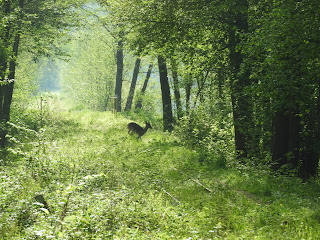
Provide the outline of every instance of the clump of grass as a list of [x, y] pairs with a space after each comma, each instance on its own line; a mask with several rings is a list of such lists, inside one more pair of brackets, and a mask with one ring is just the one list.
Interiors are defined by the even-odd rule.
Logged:
[[[153, 129], [149, 131], [139, 140], [127, 134], [126, 124], [131, 121], [120, 115], [116, 117], [107, 112], [80, 111], [77, 109], [46, 116], [43, 126], [27, 137], [27, 133], [21, 132], [17, 139], [21, 144], [11, 145], [12, 151], [16, 150], [14, 164], [2, 164], [0, 168], [0, 239], [44, 239], [48, 238], [61, 239], [216, 239], [316, 239], [320, 232], [319, 186], [317, 182], [303, 183], [295, 178], [287, 176], [275, 176], [266, 169], [248, 166], [236, 168], [215, 156], [209, 161], [201, 161], [204, 152], [186, 146], [176, 136]], [[50, 212], [37, 203], [34, 197], [41, 194], [49, 205]], [[31, 124], [25, 123], [25, 128], [31, 128]]]

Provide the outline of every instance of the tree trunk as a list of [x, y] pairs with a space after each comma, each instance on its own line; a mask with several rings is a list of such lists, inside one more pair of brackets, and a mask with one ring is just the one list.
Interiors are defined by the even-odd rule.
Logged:
[[[7, 90], [6, 72], [8, 67], [8, 57], [6, 53], [6, 51], [9, 46], [10, 39], [10, 34], [11, 24], [7, 24], [7, 25], [4, 29], [4, 33], [3, 35], [4, 37], [2, 41], [3, 42], [3, 46], [1, 46], [3, 50], [2, 54], [0, 56], [0, 81], [3, 81], [0, 85], [0, 120], [2, 121], [6, 119], [3, 112], [3, 107], [4, 97]], [[11, 12], [11, 6], [9, 1], [6, 1], [2, 4], [4, 4], [4, 14], [5, 16], [9, 16]]]
[[16, 59], [18, 55], [19, 44], [20, 40], [20, 33], [18, 33], [15, 38], [13, 49], [13, 57], [9, 64], [9, 69], [8, 82], [5, 87], [3, 103], [2, 111], [3, 115], [5, 121], [9, 121], [10, 117], [10, 110], [11, 106], [12, 98], [13, 91], [15, 78], [16, 68]]
[[[8, 57], [6, 51], [9, 46], [10, 38], [10, 34], [11, 26], [10, 21], [4, 29], [4, 32], [2, 42], [3, 42], [3, 46], [1, 46], [3, 52], [1, 53], [0, 57], [0, 80], [5, 80], [6, 75], [6, 71], [8, 67]], [[11, 13], [11, 6], [9, 1], [6, 1], [2, 4], [4, 4], [4, 16], [8, 17]]]
[[299, 140], [299, 121], [296, 116], [288, 111], [280, 111], [275, 114], [275, 117], [273, 123], [274, 131], [273, 136], [272, 157], [273, 165], [272, 169], [276, 170], [285, 165], [290, 163], [290, 169], [294, 169], [298, 164]]
[[138, 96], [138, 100], [136, 104], [135, 109], [142, 108], [142, 94], [143, 96], [145, 92], [150, 78], [152, 72], [153, 64], [149, 64], [149, 65], [146, 77], [141, 91], [140, 96]]
[[139, 57], [136, 59], [135, 66], [132, 79], [130, 88], [126, 104], [125, 111], [130, 111], [131, 109], [133, 99], [136, 85], [137, 80], [139, 72], [140, 65], [141, 61], [141, 58]]
[[[9, 64], [8, 65], [8, 60], [3, 61], [2, 70], [0, 71], [4, 71], [1, 75], [3, 83], [0, 87], [0, 101], [1, 105], [0, 110], [1, 110], [0, 115], [0, 120], [5, 122], [9, 121], [10, 117], [10, 110], [12, 99], [16, 69], [16, 63], [19, 49], [20, 37], [20, 32], [22, 16], [22, 12], [20, 12], [18, 20], [15, 28], [11, 28], [8, 26], [6, 30], [6, 37], [10, 38], [8, 32], [15, 31], [15, 36], [13, 40], [12, 52], [11, 57]], [[5, 73], [7, 66], [9, 69], [8, 80], [5, 80]], [[22, 10], [24, 6], [24, 0], [19, 0], [19, 6]], [[10, 11], [10, 7], [8, 2], [6, 11]], [[9, 39], [5, 39], [6, 42], [9, 42]]]
[[[17, 22], [15, 27], [8, 25], [6, 28], [6, 37], [5, 41], [7, 46], [10, 41], [10, 31], [13, 31], [15, 35], [14, 36], [11, 56], [10, 60], [8, 65], [8, 59], [4, 58], [1, 62], [1, 79], [3, 82], [0, 87], [0, 105], [1, 103], [0, 111], [1, 109], [0, 116], [0, 121], [2, 125], [0, 129], [0, 146], [3, 147], [5, 146], [5, 137], [7, 133], [6, 129], [2, 127], [4, 127], [6, 123], [10, 120], [10, 110], [12, 99], [16, 69], [16, 63], [19, 49], [21, 21], [22, 22], [23, 14], [21, 10], [18, 17]], [[24, 7], [24, 0], [19, 0], [19, 6], [22, 11]], [[10, 13], [10, 4], [7, 0], [6, 10], [5, 8], [6, 13]], [[5, 79], [5, 72], [8, 66], [9, 68], [8, 80]]]
[[318, 79], [318, 87], [316, 107], [315, 113], [316, 112], [314, 120], [314, 126], [312, 129], [314, 133], [314, 139], [312, 143], [313, 144], [307, 145], [309, 146], [309, 150], [313, 153], [311, 157], [309, 159], [305, 157], [305, 162], [304, 160], [300, 169], [300, 177], [305, 178], [305, 179], [311, 177], [309, 176], [316, 177], [318, 173], [319, 165], [320, 149], [314, 146], [319, 146], [320, 140], [320, 79]]
[[305, 180], [309, 179], [311, 177], [317, 177], [319, 165], [319, 151], [317, 147], [314, 147], [319, 145], [319, 138], [315, 136], [306, 136], [306, 137], [303, 141], [304, 145], [300, 151], [299, 159], [301, 162], [298, 173], [299, 177]]
[[222, 72], [223, 72], [222, 68], [219, 68], [217, 71], [218, 88], [218, 93], [219, 99], [223, 99], [223, 92], [222, 88], [223, 84], [223, 76]]
[[186, 105], [186, 115], [189, 115], [190, 111], [190, 107], [191, 93], [192, 82], [191, 79], [191, 73], [187, 80], [186, 81], [185, 85], [186, 99], [185, 97]]
[[120, 39], [118, 42], [116, 58], [117, 62], [117, 68], [116, 81], [115, 90], [115, 94], [117, 97], [117, 112], [121, 112], [121, 95], [122, 91], [123, 73], [123, 68], [124, 64], [123, 61], [123, 41], [121, 36], [120, 35]]
[[160, 78], [161, 90], [162, 94], [163, 112], [163, 127], [164, 131], [172, 131], [173, 129], [173, 121], [172, 108], [170, 90], [167, 72], [167, 68], [165, 59], [163, 57], [159, 56], [158, 57], [158, 62]]
[[318, 174], [319, 151], [316, 147], [318, 142], [316, 122], [314, 122], [314, 119], [309, 119], [308, 123], [304, 125], [304, 131], [308, 131], [308, 134], [302, 134], [301, 120], [297, 111], [291, 111], [283, 111], [276, 113], [274, 121], [273, 145], [272, 152], [273, 169], [277, 170], [286, 165], [286, 171], [291, 170], [298, 170], [298, 176], [305, 180]]
[[303, 146], [301, 147], [300, 154], [301, 163], [299, 169], [299, 175], [302, 179], [306, 180], [311, 177], [317, 177], [319, 168], [319, 159], [320, 151], [319, 147], [320, 139], [320, 78], [318, 81], [316, 102], [314, 102], [314, 107], [309, 109], [312, 109], [308, 115], [307, 123], [310, 123], [303, 126], [309, 128], [304, 130], [309, 134], [304, 133], [303, 141]]
[[238, 46], [241, 41], [238, 32], [248, 32], [248, 26], [247, 15], [248, 3], [244, 0], [239, 0], [237, 4], [238, 4], [240, 11], [232, 13], [234, 18], [234, 22], [230, 23], [229, 30], [229, 53], [231, 73], [231, 96], [235, 136], [235, 146], [238, 158], [241, 159], [248, 157], [250, 150], [255, 148], [250, 132], [254, 130], [252, 115], [252, 99], [246, 91], [248, 86], [250, 86], [249, 72], [240, 68], [243, 63], [243, 57], [241, 52], [238, 48]]
[[182, 118], [183, 116], [182, 109], [181, 98], [179, 88], [179, 84], [177, 68], [177, 64], [174, 59], [171, 59], [172, 67], [172, 72], [173, 84], [175, 100], [177, 111], [177, 118], [178, 120]]

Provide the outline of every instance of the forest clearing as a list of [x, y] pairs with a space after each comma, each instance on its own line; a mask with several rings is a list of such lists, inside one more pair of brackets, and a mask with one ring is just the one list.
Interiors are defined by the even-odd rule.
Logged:
[[320, 239], [320, 184], [319, 180], [320, 140], [320, 0], [278, 1], [243, 0], [0, 0], [0, 239], [263, 239]]
[[[247, 166], [231, 166], [222, 162], [218, 157], [209, 162], [202, 162], [200, 153], [188, 147], [174, 134], [164, 133], [155, 126], [139, 139], [128, 134], [126, 126], [130, 120], [122, 116], [115, 117], [111, 112], [97, 112], [85, 110], [67, 110], [53, 104], [58, 104], [56, 100], [52, 100], [50, 110], [46, 110], [43, 119], [32, 110], [28, 124], [32, 126], [41, 120], [44, 127], [37, 133], [26, 129], [15, 129], [20, 139], [29, 140], [16, 143], [14, 148], [7, 150], [6, 159], [2, 159], [0, 171], [1, 180], [0, 189], [0, 239], [221, 239], [317, 239], [320, 233], [319, 185], [315, 183], [305, 183], [294, 177], [280, 175], [276, 176], [267, 167]], [[48, 209], [34, 198], [41, 194], [46, 201]]]

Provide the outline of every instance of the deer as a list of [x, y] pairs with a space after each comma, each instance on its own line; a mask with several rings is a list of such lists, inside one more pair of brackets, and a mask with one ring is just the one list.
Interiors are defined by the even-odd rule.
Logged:
[[143, 128], [136, 123], [134, 122], [130, 122], [127, 127], [128, 127], [128, 133], [131, 135], [135, 134], [139, 137], [137, 138], [141, 138], [141, 136], [145, 134], [149, 128], [152, 129], [152, 128], [149, 122], [145, 122], [146, 125], [145, 128]]

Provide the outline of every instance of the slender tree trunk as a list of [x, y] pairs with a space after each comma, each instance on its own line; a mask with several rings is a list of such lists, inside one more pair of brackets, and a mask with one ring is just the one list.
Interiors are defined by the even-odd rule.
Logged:
[[5, 147], [6, 140], [5, 135], [6, 137], [7, 132], [5, 128], [5, 122], [6, 124], [5, 118], [3, 114], [3, 104], [5, 89], [6, 86], [4, 85], [0, 85], [0, 146], [1, 148]]
[[117, 97], [117, 112], [121, 112], [121, 105], [122, 97], [121, 95], [122, 91], [123, 73], [123, 68], [124, 64], [123, 61], [123, 41], [121, 36], [120, 35], [120, 39], [118, 42], [116, 58], [117, 62], [117, 68], [116, 81], [115, 90], [115, 94]]
[[[5, 128], [5, 125], [7, 117], [4, 113], [3, 110], [3, 106], [7, 89], [6, 73], [8, 66], [8, 57], [6, 53], [6, 50], [8, 50], [10, 39], [10, 34], [11, 24], [9, 23], [4, 29], [3, 40], [2, 38], [3, 46], [0, 47], [4, 50], [0, 56], [0, 82], [1, 80], [0, 89], [0, 141], [0, 147], [5, 147], [6, 140], [5, 135], [6, 137], [7, 132]], [[3, 4], [4, 8], [4, 14], [5, 16], [9, 16], [11, 11], [10, 8], [10, 2], [6, 0]]]
[[[10, 21], [4, 29], [4, 33], [3, 35], [4, 37], [2, 41], [3, 42], [3, 46], [1, 46], [3, 50], [3, 52], [0, 56], [0, 81], [2, 81], [0, 85], [0, 120], [4, 122], [6, 118], [3, 112], [3, 105], [5, 94], [7, 90], [7, 81], [5, 81], [7, 76], [6, 77], [6, 72], [9, 64], [8, 63], [8, 57], [5, 51], [9, 47], [10, 37], [10, 32], [11, 26]], [[4, 14], [5, 16], [9, 16], [11, 12], [10, 8], [11, 6], [9, 1], [6, 1], [3, 3], [4, 7]]]
[[179, 84], [177, 68], [177, 64], [174, 59], [171, 59], [172, 69], [171, 68], [172, 72], [173, 84], [175, 100], [177, 111], [177, 118], [178, 120], [182, 118], [183, 116], [182, 109], [181, 98], [179, 88]]
[[185, 95], [186, 99], [185, 97], [186, 105], [186, 115], [189, 115], [190, 111], [190, 107], [191, 93], [192, 83], [191, 78], [191, 74], [186, 80], [185, 87], [186, 97]]
[[139, 96], [138, 95], [138, 100], [136, 104], [135, 109], [142, 108], [142, 94], [143, 96], [145, 92], [151, 75], [153, 67], [153, 64], [149, 64], [148, 70], [146, 76], [141, 92]]
[[[318, 79], [318, 96], [317, 101], [316, 105], [317, 103], [316, 118], [316, 137], [319, 143], [320, 141], [320, 79]], [[320, 153], [320, 150], [319, 151]]]
[[137, 80], [139, 72], [140, 67], [141, 59], [139, 56], [136, 60], [134, 70], [133, 75], [129, 92], [126, 104], [125, 111], [130, 111], [131, 109], [132, 104], [135, 90]]
[[172, 131], [173, 129], [173, 121], [172, 108], [170, 90], [168, 78], [166, 62], [164, 58], [160, 56], [158, 56], [158, 62], [160, 78], [161, 90], [162, 94], [163, 112], [163, 123], [164, 131]]
[[243, 62], [243, 57], [241, 52], [238, 48], [238, 46], [241, 41], [238, 32], [248, 32], [248, 27], [247, 14], [248, 4], [246, 0], [238, 0], [237, 4], [241, 10], [238, 12], [230, 13], [234, 15], [234, 22], [230, 24], [229, 35], [229, 51], [230, 65], [232, 74], [230, 84], [231, 82], [231, 99], [232, 103], [235, 138], [235, 146], [238, 158], [241, 159], [248, 157], [250, 149], [256, 149], [253, 145], [252, 136], [250, 132], [254, 130], [252, 115], [252, 99], [246, 91], [248, 86], [250, 86], [249, 71], [240, 69]]
[[[0, 80], [5, 80], [6, 75], [6, 71], [8, 67], [8, 57], [5, 51], [6, 51], [9, 45], [10, 39], [10, 32], [11, 26], [10, 21], [4, 29], [4, 32], [3, 37], [4, 35], [3, 42], [3, 46], [1, 46], [3, 50], [3, 52], [0, 56]], [[6, 1], [2, 4], [4, 4], [4, 14], [5, 16], [9, 16], [11, 12], [11, 6], [9, 1]]]
[[[14, 85], [16, 69], [16, 63], [19, 49], [21, 24], [23, 16], [22, 10], [24, 7], [24, 0], [19, 0], [20, 14], [19, 12], [17, 22], [15, 27], [8, 25], [6, 29], [6, 34], [7, 39], [3, 40], [7, 43], [11, 42], [10, 41], [10, 32], [12, 31], [14, 34], [13, 44], [12, 49], [11, 58], [8, 65], [8, 60], [6, 59], [2, 61], [1, 72], [1, 80], [4, 81], [0, 88], [0, 101], [1, 105], [0, 110], [1, 110], [0, 115], [0, 121], [3, 124], [0, 129], [0, 146], [3, 147], [5, 146], [5, 137], [7, 133], [6, 129], [2, 127], [10, 120], [10, 110]], [[5, 72], [8, 66], [9, 68], [8, 80], [5, 80]], [[6, 11], [10, 13], [10, 4], [7, 0]]]
[[223, 71], [220, 67], [217, 72], [218, 88], [218, 93], [219, 99], [223, 99], [223, 92], [222, 88], [223, 84], [223, 76], [222, 71]]
[[2, 108], [4, 119], [5, 121], [9, 121], [10, 117], [10, 110], [11, 106], [12, 98], [13, 91], [15, 78], [16, 68], [16, 59], [18, 55], [19, 44], [20, 40], [20, 33], [18, 33], [15, 38], [15, 40], [13, 48], [13, 58], [10, 62], [9, 64], [9, 68], [8, 83], [6, 84], [4, 97], [3, 102], [3, 108]]
[[[14, 30], [15, 31], [15, 35], [14, 39], [13, 44], [11, 59], [8, 65], [9, 65], [9, 69], [8, 80], [3, 84], [1, 88], [2, 88], [0, 99], [1, 105], [2, 103], [1, 110], [2, 110], [0, 114], [1, 116], [1, 120], [5, 121], [5, 122], [9, 121], [10, 117], [10, 110], [14, 85], [16, 69], [16, 63], [19, 49], [20, 37], [20, 32], [22, 16], [22, 12], [21, 12], [18, 19], [17, 24]], [[19, 0], [19, 5], [20, 9], [23, 9], [24, 5], [24, 0]], [[11, 30], [7, 29], [7, 33]]]

